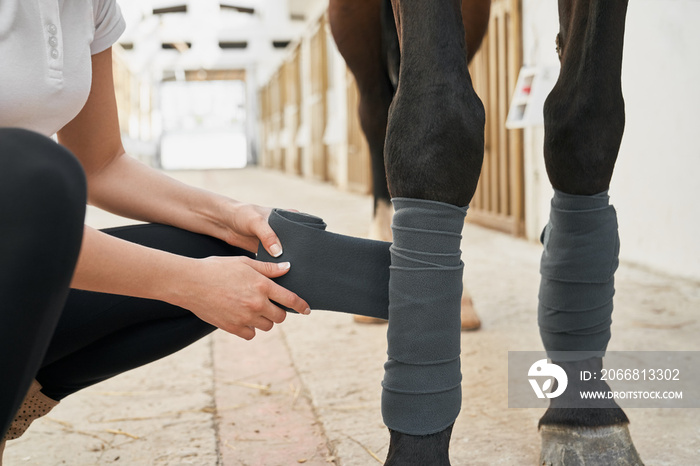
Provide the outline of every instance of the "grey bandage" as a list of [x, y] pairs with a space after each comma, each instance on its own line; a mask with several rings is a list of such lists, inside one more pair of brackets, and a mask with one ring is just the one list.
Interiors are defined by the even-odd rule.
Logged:
[[324, 231], [326, 226], [320, 218], [310, 215], [274, 209], [268, 221], [280, 239], [285, 253], [274, 259], [260, 246], [257, 259], [272, 262], [290, 261], [292, 265], [290, 272], [274, 280], [305, 299], [312, 308], [359, 314], [388, 319], [388, 357], [383, 384], [382, 409], [385, 424], [393, 430], [413, 435], [426, 435], [442, 431], [455, 421], [461, 406], [460, 337], [460, 306], [462, 291], [461, 235], [466, 209], [438, 202], [398, 198], [393, 200], [395, 211], [393, 227], [394, 245], [384, 242], [360, 239]]
[[276, 209], [269, 216], [269, 223], [280, 239], [284, 252], [280, 257], [273, 258], [260, 246], [257, 255], [258, 260], [269, 262], [291, 262], [290, 272], [274, 280], [280, 285], [296, 293], [308, 303], [312, 308], [357, 314], [384, 319], [388, 318], [389, 257], [389, 243], [346, 236], [325, 231], [326, 224], [317, 216]]
[[[618, 265], [619, 243], [617, 218], [615, 209], [610, 205], [607, 191], [593, 196], [571, 195], [555, 190], [551, 205], [550, 219], [542, 234], [543, 251], [540, 270], [541, 280], [539, 296], [538, 319], [542, 341], [549, 357], [556, 360], [579, 359], [603, 355], [609, 342], [614, 291], [614, 273]], [[557, 352], [579, 352], [568, 357], [566, 353]]]
[[466, 209], [438, 202], [396, 197], [393, 201], [395, 212], [392, 226], [394, 242], [391, 248], [391, 262], [389, 288], [388, 360], [385, 365], [385, 375], [383, 383], [382, 412], [385, 424], [392, 430], [412, 435], [427, 435], [441, 431], [453, 424], [461, 408], [460, 335], [460, 311], [463, 265], [461, 258], [460, 244]]

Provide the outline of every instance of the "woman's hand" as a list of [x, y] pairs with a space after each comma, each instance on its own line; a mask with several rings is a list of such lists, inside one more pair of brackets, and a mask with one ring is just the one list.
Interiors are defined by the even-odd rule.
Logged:
[[177, 287], [177, 296], [168, 301], [191, 311], [204, 321], [247, 340], [253, 339], [256, 330], [269, 331], [274, 325], [283, 322], [287, 312], [270, 301], [274, 301], [303, 314], [310, 314], [309, 305], [292, 292], [275, 283], [270, 279], [286, 274], [290, 267], [289, 263], [268, 263], [256, 261], [247, 257], [211, 257], [203, 259], [196, 259], [194, 267], [187, 271]]
[[78, 289], [160, 300], [189, 310], [203, 320], [217, 327], [246, 339], [255, 337], [255, 329], [267, 331], [285, 319], [287, 312], [275, 305], [272, 301], [303, 314], [310, 314], [309, 305], [294, 293], [270, 280], [285, 274], [289, 269], [289, 263], [280, 264], [260, 262], [244, 256], [232, 257], [212, 257], [197, 259], [177, 255], [129, 242], [90, 228], [86, 226], [80, 254], [71, 286]]
[[237, 246], [252, 252], [257, 252], [259, 243], [275, 258], [282, 254], [282, 246], [277, 236], [268, 223], [268, 219], [271, 212], [270, 208], [250, 204], [240, 203], [236, 201], [230, 201], [221, 215], [221, 222], [225, 232], [222, 239], [230, 244]]

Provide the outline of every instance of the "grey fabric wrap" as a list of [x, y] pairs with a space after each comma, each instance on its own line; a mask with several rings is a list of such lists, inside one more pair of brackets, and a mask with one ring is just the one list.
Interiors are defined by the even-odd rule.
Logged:
[[[614, 273], [618, 265], [619, 243], [617, 218], [615, 208], [609, 204], [608, 191], [591, 196], [571, 195], [555, 190], [551, 205], [550, 220], [543, 232], [541, 239], [544, 246], [540, 267], [541, 279], [539, 295], [538, 320], [542, 340], [549, 357], [561, 361], [604, 355], [609, 340], [614, 292]], [[562, 352], [579, 352], [569, 356]]]
[[384, 422], [390, 429], [412, 435], [427, 435], [441, 431], [453, 424], [461, 408], [460, 339], [460, 312], [463, 266], [461, 259], [460, 244], [466, 209], [438, 202], [396, 197], [393, 201], [395, 212], [392, 226], [394, 243], [391, 247], [391, 262], [389, 288], [388, 360], [385, 364], [382, 399], [382, 411]]
[[274, 259], [260, 246], [257, 259], [272, 262], [290, 261], [291, 271], [274, 281], [305, 299], [312, 308], [366, 315], [390, 320], [387, 334], [388, 353], [383, 384], [382, 409], [385, 424], [391, 429], [413, 435], [426, 435], [442, 431], [455, 421], [461, 406], [460, 337], [460, 306], [462, 291], [461, 233], [467, 209], [432, 201], [398, 198], [393, 200], [395, 211], [393, 224], [394, 244], [345, 236], [325, 231], [326, 225], [320, 218], [311, 215], [274, 209], [268, 221], [280, 239], [285, 253]]
[[267, 262], [291, 262], [291, 267], [288, 273], [273, 280], [282, 286], [294, 292], [307, 301], [311, 308], [364, 315], [388, 320], [388, 306], [389, 268], [390, 262], [389, 247], [391, 243], [364, 239], [337, 234], [325, 231], [326, 225], [319, 217], [307, 214], [274, 209], [269, 218], [269, 223], [280, 239], [284, 253], [279, 257], [273, 258], [260, 246], [256, 259]]

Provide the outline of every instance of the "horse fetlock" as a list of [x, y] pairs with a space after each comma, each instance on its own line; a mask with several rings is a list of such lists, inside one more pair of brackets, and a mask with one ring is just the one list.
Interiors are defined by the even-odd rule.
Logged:
[[540, 427], [541, 443], [540, 466], [594, 466], [601, 465], [634, 466], [644, 465], [632, 441], [627, 424], [621, 424], [612, 426], [596, 427], [582, 427], [550, 425]]
[[603, 366], [602, 358], [596, 357], [587, 359], [578, 361], [554, 361], [554, 363], [563, 369], [567, 375], [568, 383], [567, 389], [560, 396], [550, 399], [550, 406], [539, 421], [539, 426], [552, 425], [579, 427], [598, 427], [622, 424], [627, 424], [629, 420], [624, 412], [613, 398], [594, 399], [582, 398], [580, 392], [589, 392], [606, 393], [610, 392], [610, 387], [606, 381], [596, 378], [592, 380], [582, 380], [579, 374], [584, 372], [601, 374]]
[[449, 451], [449, 444], [453, 427], [453, 425], [440, 432], [434, 434], [423, 436], [415, 436], [390, 430], [391, 439], [385, 466], [423, 466], [427, 465], [436, 466], [450, 466]]

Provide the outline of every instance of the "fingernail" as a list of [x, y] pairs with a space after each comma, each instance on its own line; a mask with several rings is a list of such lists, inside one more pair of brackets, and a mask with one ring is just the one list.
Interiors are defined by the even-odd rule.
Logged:
[[279, 257], [282, 253], [282, 249], [278, 244], [274, 244], [270, 247], [270, 251], [273, 257]]
[[305, 316], [306, 315], [309, 315], [311, 313], [311, 309], [310, 308], [306, 308], [304, 311]]
[[282, 262], [277, 264], [278, 268], [282, 270], [285, 270], [290, 268], [290, 262]]

